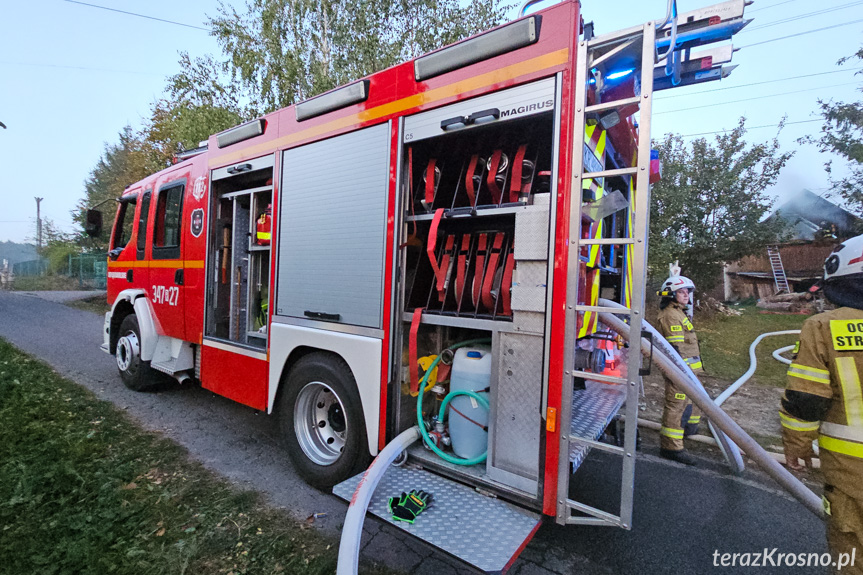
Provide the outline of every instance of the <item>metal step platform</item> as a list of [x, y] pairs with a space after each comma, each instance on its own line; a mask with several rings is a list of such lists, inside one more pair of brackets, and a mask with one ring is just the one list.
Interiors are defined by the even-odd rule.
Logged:
[[621, 386], [611, 385], [587, 380], [585, 389], [573, 391], [572, 412], [572, 418], [570, 426], [570, 435], [572, 439], [570, 443], [569, 457], [573, 473], [582, 464], [590, 449], [589, 446], [578, 442], [575, 438], [595, 441], [601, 438], [606, 428], [625, 402], [626, 396], [625, 389]]
[[[469, 487], [420, 469], [391, 466], [375, 490], [369, 506], [369, 512], [486, 573], [505, 573], [536, 532], [541, 522], [541, 516], [498, 499], [486, 496]], [[413, 489], [423, 490], [433, 495], [432, 504], [411, 524], [392, 520], [387, 510], [388, 497], [400, 495]], [[363, 473], [334, 486], [333, 493], [346, 501], [350, 502]]]

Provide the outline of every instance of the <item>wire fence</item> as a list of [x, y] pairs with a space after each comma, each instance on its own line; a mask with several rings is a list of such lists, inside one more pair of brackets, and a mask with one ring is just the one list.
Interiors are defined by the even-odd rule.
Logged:
[[15, 263], [11, 266], [13, 278], [35, 278], [53, 276], [66, 278], [73, 284], [77, 283], [78, 289], [106, 289], [107, 279], [107, 254], [103, 252], [98, 253], [70, 254], [62, 261], [54, 261], [44, 258]]

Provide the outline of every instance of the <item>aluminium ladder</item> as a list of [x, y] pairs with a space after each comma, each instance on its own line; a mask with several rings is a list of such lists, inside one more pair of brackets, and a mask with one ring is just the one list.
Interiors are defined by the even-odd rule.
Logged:
[[[675, 2], [669, 1], [669, 16], [663, 21], [652, 22], [610, 34], [578, 41], [575, 75], [575, 108], [573, 133], [578, 143], [573, 148], [569, 242], [565, 348], [563, 393], [558, 421], [572, 427], [561, 430], [556, 523], [615, 526], [630, 529], [632, 522], [636, 441], [636, 425], [625, 425], [623, 447], [599, 442], [599, 436], [578, 433], [574, 412], [581, 418], [600, 419], [605, 426], [613, 414], [605, 410], [598, 418], [590, 411], [593, 405], [580, 405], [572, 388], [575, 377], [603, 384], [607, 389], [615, 390], [623, 403], [626, 422], [637, 422], [642, 369], [641, 337], [630, 338], [626, 369], [621, 376], [600, 375], [575, 368], [576, 329], [578, 313], [607, 313], [626, 316], [632, 334], [641, 334], [644, 311], [650, 190], [649, 185], [651, 147], [650, 128], [653, 91], [719, 79], [728, 75], [733, 67], [720, 66], [730, 60], [731, 49], [726, 49], [727, 57], [719, 57], [717, 50], [692, 52], [690, 48], [729, 39], [750, 21], [742, 19], [746, 0], [733, 0], [677, 16]], [[625, 249], [631, 266], [631, 286], [628, 309], [578, 304], [578, 274], [582, 247], [609, 245]], [[637, 153], [633, 164], [592, 171], [585, 163], [586, 147], [583, 138], [588, 121], [636, 105], [639, 116]], [[582, 238], [582, 198], [583, 180], [622, 177], [630, 191], [627, 209], [631, 224], [621, 237]], [[577, 468], [591, 447], [622, 457], [619, 515], [569, 498], [571, 463]], [[634, 96], [588, 104], [588, 91], [601, 85], [603, 78], [623, 69], [630, 69], [641, 89]], [[616, 410], [621, 403], [604, 402]], [[570, 453], [576, 453], [577, 460], [570, 460]]]
[[790, 293], [790, 289], [780, 252], [779, 247], [775, 245], [767, 246], [767, 252], [773, 275], [774, 283], [778, 293]]

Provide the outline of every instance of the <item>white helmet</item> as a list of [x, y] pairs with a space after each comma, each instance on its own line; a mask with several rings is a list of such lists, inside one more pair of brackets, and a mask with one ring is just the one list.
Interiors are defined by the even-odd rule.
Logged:
[[679, 275], [672, 275], [666, 279], [662, 286], [658, 295], [665, 297], [672, 297], [676, 291], [683, 289], [687, 289], [694, 292], [695, 287], [694, 283], [687, 277]]
[[834, 280], [841, 278], [853, 279], [856, 276], [863, 281], [863, 234], [845, 241], [836, 247], [832, 253], [825, 259], [823, 282], [827, 284]]

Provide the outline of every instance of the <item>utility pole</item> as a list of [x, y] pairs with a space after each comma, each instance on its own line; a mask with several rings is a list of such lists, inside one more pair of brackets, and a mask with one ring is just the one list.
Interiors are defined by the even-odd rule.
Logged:
[[37, 250], [41, 252], [42, 244], [42, 225], [40, 213], [40, 203], [44, 198], [39, 197], [35, 197], [36, 202], [37, 206]]

